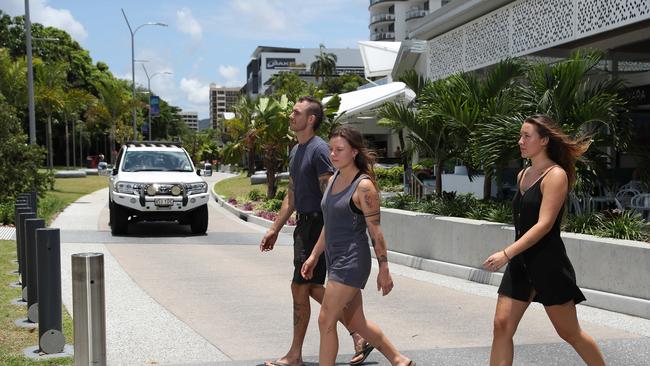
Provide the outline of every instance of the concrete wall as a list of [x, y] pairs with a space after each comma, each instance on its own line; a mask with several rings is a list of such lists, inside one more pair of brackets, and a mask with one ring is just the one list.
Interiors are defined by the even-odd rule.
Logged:
[[[389, 248], [395, 255], [391, 254], [392, 261], [421, 268], [427, 266], [432, 267], [437, 272], [479, 282], [498, 285], [501, 276], [480, 270], [484, 258], [514, 242], [514, 230], [512, 226], [484, 221], [459, 218], [444, 217], [401, 210], [382, 208], [382, 226]], [[576, 272], [578, 284], [584, 291], [588, 299], [587, 304], [593, 306], [643, 317], [650, 318], [650, 243], [597, 237], [581, 234], [563, 233], [562, 237]]]

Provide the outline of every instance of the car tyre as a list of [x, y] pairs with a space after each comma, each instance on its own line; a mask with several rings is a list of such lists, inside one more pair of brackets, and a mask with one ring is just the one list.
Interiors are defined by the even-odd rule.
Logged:
[[208, 224], [208, 209], [207, 204], [202, 206], [201, 206], [194, 211], [192, 215], [192, 220], [190, 224], [192, 233], [195, 234], [205, 234], [207, 230]]
[[122, 235], [127, 233], [128, 229], [128, 216], [124, 210], [118, 205], [112, 202], [109, 206], [111, 231], [112, 235]]

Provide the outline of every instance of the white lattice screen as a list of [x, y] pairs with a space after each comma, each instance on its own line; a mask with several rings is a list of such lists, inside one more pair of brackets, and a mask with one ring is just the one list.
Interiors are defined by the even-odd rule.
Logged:
[[488, 66], [506, 58], [523, 56], [544, 49], [640, 21], [650, 19], [650, 0], [518, 0], [437, 37], [429, 41], [428, 77], [435, 80], [458, 71], [467, 71]]

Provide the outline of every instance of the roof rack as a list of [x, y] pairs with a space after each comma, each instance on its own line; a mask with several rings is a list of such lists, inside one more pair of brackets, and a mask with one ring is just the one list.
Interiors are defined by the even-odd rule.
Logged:
[[182, 147], [182, 143], [178, 141], [151, 141], [145, 140], [147, 141], [128, 141], [123, 144], [135, 147], [172, 147], [170, 146]]

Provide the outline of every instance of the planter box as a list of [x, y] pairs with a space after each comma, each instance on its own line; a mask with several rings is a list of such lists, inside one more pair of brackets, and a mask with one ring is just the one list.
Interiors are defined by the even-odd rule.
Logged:
[[[389, 247], [392, 251], [402, 254], [395, 256], [404, 264], [424, 267], [423, 260], [428, 267], [437, 268], [436, 272], [484, 283], [498, 284], [501, 276], [481, 270], [481, 265], [485, 258], [514, 241], [514, 228], [509, 225], [477, 220], [438, 216], [395, 209], [382, 208], [382, 227]], [[584, 291], [588, 299], [587, 305], [630, 314], [650, 319], [650, 286], [647, 281], [650, 276], [650, 243], [597, 237], [589, 235], [569, 233], [562, 233], [562, 237], [576, 272], [578, 284]], [[412, 257], [419, 258], [416, 262]]]
[[[272, 226], [273, 222], [269, 220], [256, 216], [253, 211], [245, 211], [238, 208], [228, 203], [225, 198], [213, 192], [212, 190], [212, 194], [219, 205], [220, 205], [241, 219], [255, 224], [269, 228]], [[280, 231], [282, 233], [293, 233], [295, 226], [289, 225], [284, 225]]]

